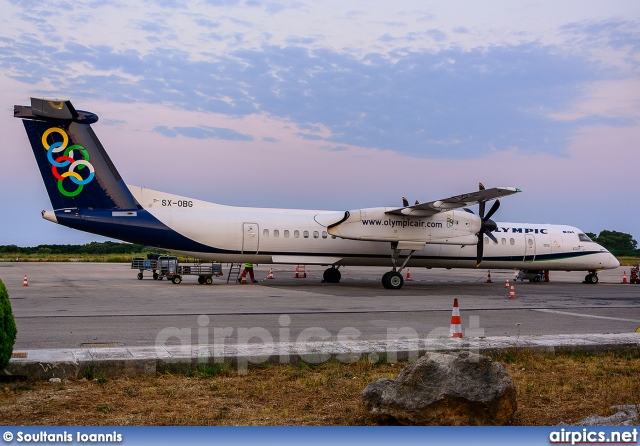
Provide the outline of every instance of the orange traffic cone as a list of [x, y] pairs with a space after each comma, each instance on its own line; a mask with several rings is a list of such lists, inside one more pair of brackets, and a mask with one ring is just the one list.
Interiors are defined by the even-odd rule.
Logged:
[[623, 276], [622, 284], [623, 283], [628, 283], [627, 278], [626, 270], [625, 269]]
[[407, 272], [405, 281], [410, 281], [412, 280], [411, 278], [410, 271], [411, 270], [407, 269]]
[[450, 338], [462, 338], [461, 323], [457, 297], [454, 300], [452, 315], [451, 319], [450, 334]]
[[27, 274], [26, 276], [26, 274], [24, 275], [23, 286], [28, 286]]
[[509, 298], [511, 299], [515, 299], [516, 297], [514, 287], [515, 286], [511, 285], [510, 290]]
[[300, 266], [299, 264], [298, 266], [296, 266], [295, 278], [306, 278], [306, 269], [305, 265]]
[[493, 283], [491, 279], [490, 269], [489, 271], [488, 269], [488, 274], [487, 279], [485, 283]]
[[506, 279], [505, 288], [510, 288], [510, 286], [508, 278]]
[[247, 284], [247, 282], [246, 275], [242, 275], [241, 278], [241, 284]]
[[270, 271], [268, 276], [267, 279], [274, 279], [273, 272], [273, 268], [270, 268]]

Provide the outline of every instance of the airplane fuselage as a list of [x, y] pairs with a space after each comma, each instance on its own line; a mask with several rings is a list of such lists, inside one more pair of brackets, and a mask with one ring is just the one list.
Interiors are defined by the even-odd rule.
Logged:
[[[101, 234], [120, 239], [149, 245], [200, 258], [222, 262], [248, 262], [267, 264], [311, 264], [345, 266], [390, 266], [390, 242], [344, 238], [349, 234], [332, 234], [332, 229], [319, 223], [324, 215], [335, 215], [335, 211], [260, 208], [227, 206], [143, 188], [127, 186], [143, 210], [109, 212], [107, 216], [92, 215], [90, 210], [56, 211], [54, 221], [94, 233], [101, 218], [106, 218]], [[604, 248], [590, 240], [576, 226], [498, 222], [493, 232], [497, 243], [484, 236], [483, 268], [494, 269], [574, 270], [597, 271], [618, 266], [617, 260]], [[386, 228], [393, 234], [396, 230], [401, 240], [428, 239], [423, 249], [416, 251], [407, 263], [408, 267], [476, 268], [476, 236], [472, 234], [466, 244], [461, 244], [461, 236], [456, 234], [454, 226], [471, 227], [470, 232], [477, 232], [472, 214], [457, 210], [405, 224], [408, 219], [396, 216], [377, 218], [373, 210], [367, 210], [354, 223], [362, 226]], [[144, 221], [157, 220], [171, 230], [162, 230]], [[182, 238], [194, 241], [193, 249], [186, 249]], [[148, 212], [154, 219], [143, 217]]]

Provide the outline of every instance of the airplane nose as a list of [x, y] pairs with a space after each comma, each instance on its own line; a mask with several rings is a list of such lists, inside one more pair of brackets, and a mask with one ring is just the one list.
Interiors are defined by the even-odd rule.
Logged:
[[612, 268], [610, 269], [616, 268], [620, 266], [620, 263], [616, 257], [609, 253], [607, 264], [606, 268]]

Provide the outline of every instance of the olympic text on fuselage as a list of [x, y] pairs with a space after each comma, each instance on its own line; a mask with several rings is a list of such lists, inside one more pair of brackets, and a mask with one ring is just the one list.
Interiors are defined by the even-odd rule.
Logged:
[[548, 234], [548, 230], [545, 228], [511, 228], [497, 227], [493, 232], [506, 233], [510, 233], [508, 232], [514, 233], [537, 234]]

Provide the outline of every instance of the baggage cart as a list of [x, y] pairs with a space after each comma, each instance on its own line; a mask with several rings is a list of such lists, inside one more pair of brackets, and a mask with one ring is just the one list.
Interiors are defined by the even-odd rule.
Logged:
[[138, 280], [142, 280], [144, 276], [144, 271], [151, 271], [154, 280], [161, 280], [162, 276], [159, 275], [157, 271], [157, 265], [158, 259], [162, 256], [159, 254], [153, 254], [149, 253], [146, 258], [133, 258], [131, 264], [131, 268], [140, 270], [137, 276]]
[[223, 275], [222, 268], [222, 264], [214, 262], [205, 264], [196, 261], [191, 265], [179, 265], [177, 257], [172, 256], [163, 256], [158, 259], [159, 274], [175, 284], [181, 284], [183, 276], [193, 275], [198, 276], [198, 283], [209, 285], [213, 284], [213, 276], [219, 277]]

